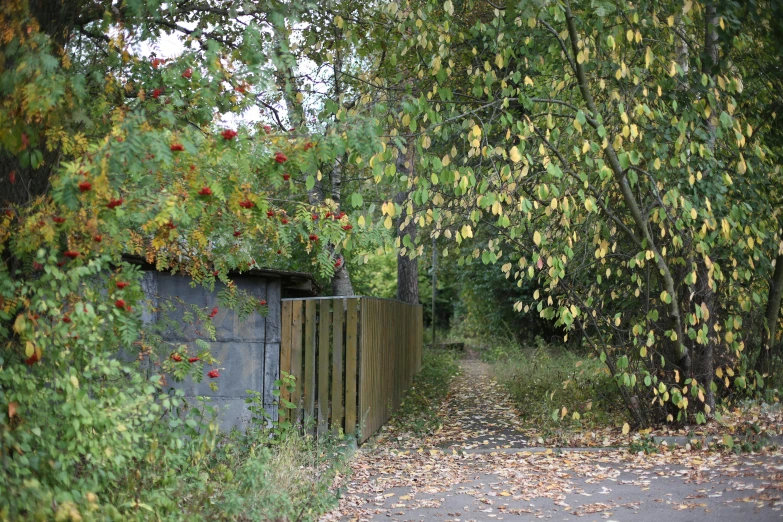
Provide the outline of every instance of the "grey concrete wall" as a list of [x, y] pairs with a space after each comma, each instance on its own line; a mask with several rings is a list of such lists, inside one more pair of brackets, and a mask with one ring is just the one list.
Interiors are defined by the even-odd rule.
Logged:
[[[260, 392], [266, 409], [276, 420], [277, 410], [272, 392], [274, 382], [279, 376], [279, 368], [281, 284], [280, 279], [254, 276], [232, 276], [236, 286], [258, 300], [266, 299], [269, 311], [266, 318], [255, 312], [243, 320], [239, 319], [238, 314], [219, 303], [217, 294], [226, 287], [218, 282], [212, 292], [200, 286], [191, 287], [191, 278], [157, 272], [146, 272], [142, 285], [152, 307], [143, 311], [144, 321], [161, 322], [163, 313], [177, 323], [177, 327], [167, 328], [162, 335], [165, 341], [188, 346], [190, 353], [198, 352], [196, 341], [201, 339], [209, 343], [214, 357], [220, 361], [216, 366], [220, 372], [220, 377], [213, 380], [206, 376], [213, 367], [205, 366], [203, 379], [199, 384], [188, 378], [179, 384], [169, 380], [172, 386], [183, 390], [188, 397], [208, 396], [212, 405], [218, 409], [221, 428], [227, 431], [236, 426], [241, 429], [247, 426], [250, 414], [245, 400], [248, 396], [247, 389]], [[189, 324], [183, 319], [190, 304], [209, 311], [218, 306], [218, 313], [213, 319], [216, 331], [214, 342], [198, 324]], [[157, 308], [166, 301], [173, 303], [182, 300], [172, 311], [164, 312]], [[210, 381], [218, 385], [217, 392], [210, 389]]]

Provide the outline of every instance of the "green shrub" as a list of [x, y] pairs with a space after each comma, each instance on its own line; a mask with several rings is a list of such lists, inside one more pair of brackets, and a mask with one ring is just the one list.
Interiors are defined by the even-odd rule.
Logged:
[[494, 344], [482, 353], [483, 358], [491, 363], [493, 373], [509, 392], [523, 417], [532, 425], [543, 428], [566, 425], [581, 426], [604, 425], [611, 424], [624, 413], [623, 404], [616, 384], [603, 363], [596, 359], [584, 357], [559, 347], [547, 345], [538, 337], [532, 347], [521, 347], [510, 342]]

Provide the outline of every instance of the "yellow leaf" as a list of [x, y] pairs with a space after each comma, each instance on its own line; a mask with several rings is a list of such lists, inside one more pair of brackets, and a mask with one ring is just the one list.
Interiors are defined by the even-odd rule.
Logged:
[[541, 234], [537, 231], [535, 231], [533, 236], [533, 240], [536, 246], [540, 245], [541, 241]]
[[392, 227], [392, 221], [391, 216], [387, 216], [384, 222], [384, 227], [387, 229], [391, 229]]
[[623, 435], [627, 435], [630, 431], [630, 427], [628, 423], [627, 422], [623, 424], [622, 431]]
[[642, 357], [646, 357], [647, 355], [647, 350], [646, 346], [642, 346], [640, 350], [640, 356]]
[[498, 68], [501, 69], [504, 67], [504, 59], [502, 55], [501, 54], [497, 54], [495, 58], [495, 63]]
[[561, 419], [565, 417], [567, 415], [568, 411], [568, 409], [564, 406], [563, 405], [561, 412]]
[[594, 209], [595, 208], [593, 203], [591, 199], [589, 198], [588, 197], [585, 201], [585, 207], [588, 212], [592, 212]]
[[481, 128], [477, 125], [474, 125], [472, 128], [472, 134], [477, 137], [480, 137], [482, 133], [482, 132]]
[[502, 491], [499, 495], [504, 497], [511, 496], [511, 493], [507, 491]]
[[362, 215], [358, 218], [357, 222], [360, 227], [364, 227], [365, 225], [365, 219], [363, 215]]
[[510, 159], [515, 163], [521, 161], [522, 157], [522, 156], [517, 147], [515, 146], [510, 149], [509, 154]]
[[75, 375], [71, 375], [70, 380], [70, 381], [74, 388], [79, 389], [79, 383], [78, 379]]
[[25, 356], [29, 358], [30, 357], [32, 357], [35, 352], [35, 348], [32, 342], [28, 341], [27, 340], [25, 347]]
[[19, 314], [21, 315], [18, 315], [14, 323], [13, 330], [18, 334], [22, 333], [25, 330], [26, 326], [26, 322], [23, 314]]

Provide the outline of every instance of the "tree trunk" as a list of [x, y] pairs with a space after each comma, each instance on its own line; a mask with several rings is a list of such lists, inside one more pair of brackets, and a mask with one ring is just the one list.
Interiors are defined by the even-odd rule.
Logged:
[[[709, 270], [706, 264], [705, 254], [696, 261], [697, 267], [696, 297], [698, 302], [702, 307], [702, 314], [707, 313], [702, 318], [703, 325], [707, 326], [707, 334], [703, 345], [696, 345], [696, 351], [693, 364], [693, 376], [704, 389], [705, 399], [704, 404], [709, 406], [708, 416], [714, 411], [715, 401], [711, 385], [714, 378], [714, 358], [717, 345], [717, 337], [714, 330], [715, 316], [714, 281], [710, 280]], [[707, 2], [705, 9], [705, 27], [704, 46], [706, 57], [702, 66], [702, 73], [712, 78], [718, 66], [717, 27], [717, 15], [715, 6], [713, 2]], [[716, 134], [716, 128], [710, 118], [706, 118], [705, 122], [708, 138], [707, 145], [709, 150], [714, 153]]]
[[[419, 304], [418, 271], [418, 258], [410, 256], [415, 254], [414, 248], [404, 247], [404, 239], [407, 235], [412, 244], [416, 236], [416, 226], [407, 212], [407, 203], [410, 191], [399, 191], [395, 197], [395, 202], [403, 208], [396, 223], [396, 232], [399, 243], [399, 249], [397, 259], [397, 299], [406, 303]], [[414, 176], [413, 153], [412, 142], [409, 142], [405, 151], [399, 150], [396, 162], [397, 171], [410, 179]]]
[[776, 259], [774, 272], [770, 281], [767, 304], [765, 312], [766, 326], [762, 333], [762, 345], [757, 364], [757, 370], [763, 374], [768, 374], [772, 372], [773, 355], [776, 355], [777, 339], [777, 329], [780, 315], [781, 305], [781, 299], [783, 296], [783, 254], [779, 254]]

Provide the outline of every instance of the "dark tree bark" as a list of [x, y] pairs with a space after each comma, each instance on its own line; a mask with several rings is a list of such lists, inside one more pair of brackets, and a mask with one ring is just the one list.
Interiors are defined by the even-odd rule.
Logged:
[[[419, 304], [418, 267], [418, 258], [410, 258], [411, 249], [403, 247], [403, 240], [407, 234], [412, 242], [416, 239], [416, 226], [407, 212], [407, 204], [409, 191], [399, 191], [395, 197], [395, 202], [403, 208], [396, 225], [396, 231], [400, 244], [400, 250], [397, 257], [397, 291], [396, 298], [401, 301], [412, 304]], [[410, 142], [406, 152], [399, 151], [396, 163], [397, 171], [411, 178], [413, 174], [413, 160], [412, 149]]]
[[772, 372], [772, 366], [773, 356], [777, 354], [777, 328], [779, 320], [781, 307], [781, 302], [783, 295], [783, 254], [779, 254], [776, 259], [775, 269], [770, 282], [768, 296], [767, 304], [765, 312], [766, 326], [762, 333], [762, 343], [761, 350], [757, 363], [757, 370], [763, 374]]

